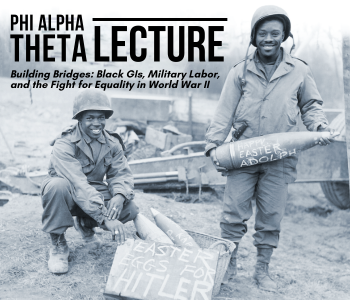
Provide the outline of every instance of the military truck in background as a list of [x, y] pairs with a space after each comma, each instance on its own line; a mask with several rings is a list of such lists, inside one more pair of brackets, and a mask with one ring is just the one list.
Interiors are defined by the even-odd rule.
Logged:
[[319, 182], [326, 197], [331, 203], [341, 209], [346, 209], [350, 208], [349, 188], [349, 177], [347, 157], [347, 148], [345, 132], [345, 115], [343, 111], [331, 121], [330, 126], [340, 133], [335, 142], [327, 147], [316, 147], [308, 150], [301, 154], [298, 166], [298, 182]]

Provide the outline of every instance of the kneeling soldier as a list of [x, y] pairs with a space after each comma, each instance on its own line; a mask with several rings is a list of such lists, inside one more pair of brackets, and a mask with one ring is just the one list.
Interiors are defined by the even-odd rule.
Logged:
[[[132, 173], [124, 155], [124, 145], [119, 135], [104, 130], [106, 121], [113, 113], [110, 101], [103, 91], [96, 90], [85, 90], [75, 98], [73, 110], [73, 119], [79, 120], [76, 125], [66, 130], [52, 143], [53, 149], [48, 170], [49, 174], [42, 184], [42, 203], [44, 211], [42, 217], [43, 231], [50, 233], [52, 244], [50, 250], [50, 257], [48, 263], [49, 270], [53, 273], [68, 273], [68, 261], [69, 251], [64, 234], [68, 227], [74, 226], [81, 234], [86, 246], [94, 250], [101, 246], [101, 242], [95, 235], [93, 228], [98, 226], [108, 230], [117, 235], [118, 243], [124, 243], [125, 239], [124, 225], [123, 224], [134, 219], [138, 213], [138, 207], [134, 204], [133, 179]], [[102, 181], [105, 175], [108, 186]]]

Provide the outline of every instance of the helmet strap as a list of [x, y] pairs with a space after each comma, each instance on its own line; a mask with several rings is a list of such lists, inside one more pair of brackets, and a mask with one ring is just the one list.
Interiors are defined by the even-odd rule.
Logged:
[[[246, 52], [244, 64], [243, 74], [243, 78], [241, 80], [241, 87], [243, 88], [246, 84], [246, 73], [247, 67], [248, 53], [251, 43], [251, 41], [250, 41]], [[243, 90], [242, 93], [243, 95]]]
[[290, 50], [290, 55], [295, 48], [295, 44], [293, 35], [290, 31], [289, 36], [290, 37], [293, 39], [293, 44]]

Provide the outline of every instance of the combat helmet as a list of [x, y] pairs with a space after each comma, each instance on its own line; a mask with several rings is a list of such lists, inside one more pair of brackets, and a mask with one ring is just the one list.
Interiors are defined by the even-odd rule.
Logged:
[[109, 99], [105, 93], [98, 89], [87, 89], [77, 95], [74, 101], [73, 108], [73, 119], [77, 119], [79, 114], [84, 111], [91, 110], [98, 110], [105, 111], [106, 119], [113, 115], [113, 111], [111, 107], [111, 103]]
[[255, 37], [256, 29], [259, 23], [265, 19], [271, 17], [275, 17], [283, 22], [284, 26], [284, 37], [283, 42], [290, 36], [291, 32], [291, 23], [289, 18], [286, 12], [281, 8], [277, 6], [271, 5], [267, 5], [261, 7], [256, 10], [253, 16], [251, 23], [251, 44], [256, 47]]

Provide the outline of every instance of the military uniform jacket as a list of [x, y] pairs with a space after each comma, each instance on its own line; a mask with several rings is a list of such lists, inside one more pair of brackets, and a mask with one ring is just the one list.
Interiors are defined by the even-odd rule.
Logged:
[[[257, 66], [255, 61], [257, 56], [253, 53], [247, 57], [246, 85], [242, 85], [241, 81], [243, 77], [244, 62], [240, 63], [231, 69], [226, 80], [211, 124], [206, 134], [206, 155], [209, 150], [222, 144], [229, 134], [231, 127], [237, 128], [245, 121], [248, 126], [239, 140], [246, 139], [269, 134], [294, 131], [298, 131], [297, 122], [300, 113], [304, 124], [309, 131], [316, 131], [319, 125], [328, 123], [322, 108], [323, 101], [318, 91], [311, 71], [305, 62], [293, 57], [282, 48], [283, 52], [283, 57], [278, 67], [268, 83], [263, 72]], [[284, 159], [284, 172], [288, 182], [294, 181], [296, 177], [296, 171], [297, 157], [289, 157]]]
[[[122, 194], [126, 199], [126, 201], [130, 201], [134, 198], [133, 183], [133, 176], [124, 154], [122, 141], [118, 135], [114, 133], [109, 133], [103, 129], [103, 137], [101, 137], [102, 145], [97, 161], [94, 162], [90, 148], [82, 136], [78, 123], [72, 128], [68, 129], [52, 142], [53, 148], [50, 160], [49, 169], [49, 177], [63, 177], [70, 183], [73, 199], [82, 210], [101, 224], [103, 220], [103, 215], [108, 211], [104, 205], [104, 198], [103, 193], [97, 190], [107, 190], [103, 180], [105, 174], [108, 185], [108, 191], [112, 197], [118, 194]], [[47, 178], [42, 185], [44, 187], [50, 178]]]

